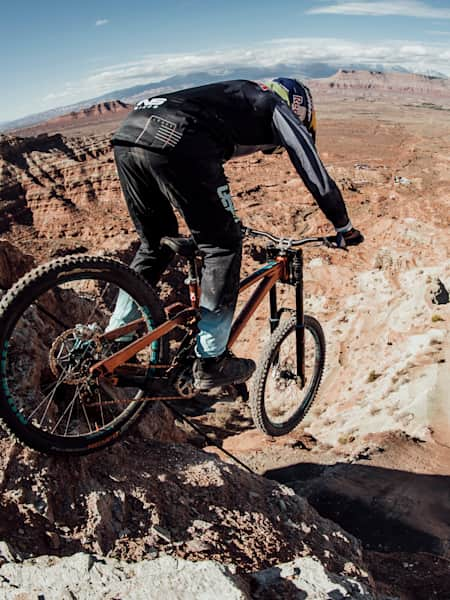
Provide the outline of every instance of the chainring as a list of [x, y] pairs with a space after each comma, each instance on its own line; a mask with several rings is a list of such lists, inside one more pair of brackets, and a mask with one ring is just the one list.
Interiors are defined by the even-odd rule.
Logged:
[[176, 389], [180, 396], [187, 399], [195, 397], [197, 395], [197, 391], [194, 386], [194, 380], [193, 376], [192, 365], [182, 367], [176, 377], [174, 385]]

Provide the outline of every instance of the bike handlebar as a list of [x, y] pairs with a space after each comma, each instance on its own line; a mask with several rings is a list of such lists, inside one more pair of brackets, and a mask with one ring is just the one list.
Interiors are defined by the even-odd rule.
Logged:
[[279, 248], [284, 249], [296, 247], [311, 243], [320, 243], [328, 247], [337, 247], [334, 242], [334, 240], [327, 237], [310, 237], [301, 239], [283, 238], [278, 237], [266, 232], [257, 230], [244, 226], [242, 226], [242, 230], [243, 236], [256, 237], [264, 237], [275, 243]]

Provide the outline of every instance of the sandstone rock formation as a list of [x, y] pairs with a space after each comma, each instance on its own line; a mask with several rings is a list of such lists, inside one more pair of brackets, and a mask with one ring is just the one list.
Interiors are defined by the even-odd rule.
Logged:
[[[300, 556], [316, 556], [332, 572], [344, 572], [346, 563], [352, 563], [354, 572], [364, 578], [365, 568], [359, 543], [330, 522], [322, 519], [306, 501], [284, 486], [251, 474], [187, 445], [157, 442], [157, 432], [153, 430], [151, 440], [148, 435], [153, 417], [150, 412], [132, 435], [106, 452], [82, 458], [48, 458], [26, 450], [21, 450], [6, 438], [1, 439], [0, 490], [3, 518], [0, 524], [0, 539], [7, 542], [12, 552], [26, 557], [54, 553], [65, 555], [80, 550], [131, 560], [143, 559], [147, 554], [169, 554], [193, 560], [208, 559], [235, 564], [245, 571], [257, 570]], [[158, 439], [170, 439], [167, 432]]]
[[36, 124], [32, 126], [20, 129], [16, 131], [10, 131], [13, 135], [17, 134], [21, 136], [36, 136], [43, 133], [55, 133], [64, 131], [67, 135], [73, 132], [78, 134], [82, 131], [91, 132], [100, 128], [105, 129], [114, 129], [118, 121], [124, 118], [133, 106], [119, 100], [112, 100], [99, 103], [78, 111], [73, 111]]
[[233, 575], [227, 567], [211, 561], [195, 563], [167, 556], [154, 560], [144, 560], [136, 564], [79, 553], [69, 558], [41, 557], [18, 564], [9, 563], [0, 568], [0, 598], [12, 597], [20, 589], [21, 598], [30, 598], [43, 595], [49, 600], [61, 600], [77, 598], [77, 600], [113, 600], [119, 598], [132, 598], [138, 600], [156, 600], [164, 597], [185, 600], [196, 598], [212, 600], [218, 595], [225, 600], [246, 600], [250, 597], [247, 591], [248, 587], [240, 577]]
[[31, 255], [27, 255], [21, 252], [18, 247], [5, 240], [0, 238], [0, 290], [7, 290], [21, 277], [35, 266], [35, 261]]
[[226, 567], [217, 562], [209, 561], [192, 562], [167, 556], [152, 560], [145, 560], [132, 564], [114, 559], [79, 553], [71, 557], [59, 558], [47, 556], [27, 560], [20, 564], [10, 562], [0, 567], [0, 598], [11, 596], [19, 589], [21, 598], [28, 599], [44, 593], [47, 600], [61, 600], [77, 598], [77, 600], [114, 600], [118, 598], [132, 598], [136, 600], [159, 600], [164, 597], [182, 600], [214, 600], [218, 597], [224, 600], [248, 600], [310, 597], [316, 600], [328, 600], [335, 597], [357, 600], [373, 600], [375, 596], [362, 584], [348, 575], [337, 576], [327, 572], [318, 560], [305, 558], [245, 577], [237, 574], [234, 565]]
[[49, 243], [57, 254], [59, 248], [68, 248], [72, 251], [86, 250], [86, 244], [89, 239], [88, 247], [92, 247], [92, 241], [100, 237], [104, 243], [114, 230], [120, 235], [127, 231], [129, 224], [120, 194], [120, 188], [114, 167], [109, 135], [81, 138], [66, 138], [59, 134], [49, 135], [43, 134], [32, 138], [20, 138], [12, 136], [0, 136], [0, 231], [8, 231], [13, 225], [20, 228], [36, 243], [36, 238], [44, 240], [48, 251]]
[[339, 96], [345, 95], [347, 99], [357, 95], [375, 99], [384, 99], [391, 96], [400, 99], [408, 98], [418, 103], [423, 102], [427, 99], [432, 101], [431, 106], [436, 103], [443, 102], [448, 105], [450, 98], [450, 83], [448, 79], [416, 74], [394, 73], [340, 69], [336, 74], [330, 77], [310, 81], [311, 89], [320, 94], [335, 94]]

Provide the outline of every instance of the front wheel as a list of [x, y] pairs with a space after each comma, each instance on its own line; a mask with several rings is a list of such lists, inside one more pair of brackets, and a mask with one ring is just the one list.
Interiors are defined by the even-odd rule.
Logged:
[[265, 348], [254, 378], [249, 401], [253, 419], [257, 428], [270, 436], [279, 436], [289, 433], [302, 421], [316, 396], [320, 384], [325, 362], [325, 339], [320, 323], [311, 316], [305, 316], [305, 383], [303, 387], [296, 371], [296, 317], [292, 316], [276, 329]]

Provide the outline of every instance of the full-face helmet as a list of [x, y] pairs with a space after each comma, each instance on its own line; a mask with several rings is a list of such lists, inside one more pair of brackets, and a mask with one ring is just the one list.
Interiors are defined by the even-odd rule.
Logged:
[[280, 96], [288, 105], [294, 113], [306, 127], [314, 140], [316, 136], [316, 115], [310, 90], [305, 84], [296, 79], [280, 77], [267, 82], [266, 83], [269, 88]]

